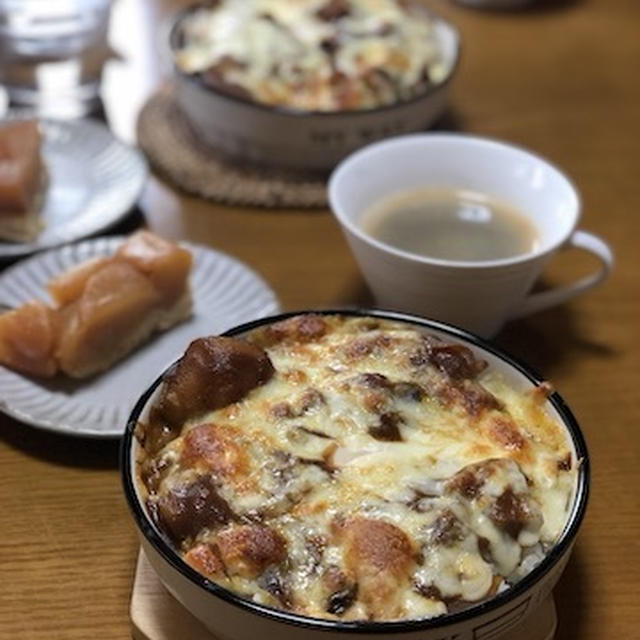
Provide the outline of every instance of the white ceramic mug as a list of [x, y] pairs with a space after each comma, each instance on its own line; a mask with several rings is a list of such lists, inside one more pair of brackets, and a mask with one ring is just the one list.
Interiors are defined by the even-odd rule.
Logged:
[[[543, 158], [525, 150], [502, 142], [467, 135], [434, 133], [402, 136], [367, 146], [344, 159], [332, 174], [329, 184], [329, 201], [366, 280], [379, 304], [386, 308], [413, 312], [457, 325], [485, 337], [495, 335], [506, 320], [542, 310], [565, 301], [603, 281], [613, 266], [613, 252], [602, 239], [586, 231], [576, 230], [581, 208], [578, 191], [564, 174]], [[478, 192], [510, 204], [528, 216], [539, 232], [539, 243], [534, 251], [510, 258], [475, 262], [434, 259], [406, 252], [383, 243], [369, 235], [361, 226], [362, 215], [375, 203], [394, 194], [430, 187], [447, 187]], [[538, 293], [528, 293], [547, 262], [556, 251], [570, 248], [584, 249], [600, 259], [598, 271], [571, 284]]]

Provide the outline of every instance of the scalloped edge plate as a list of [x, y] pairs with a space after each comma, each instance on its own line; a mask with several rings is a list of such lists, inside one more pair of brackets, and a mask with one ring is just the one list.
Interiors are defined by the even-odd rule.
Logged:
[[[164, 369], [181, 355], [192, 340], [203, 335], [217, 334], [244, 322], [278, 312], [279, 304], [275, 294], [262, 278], [243, 263], [221, 252], [185, 242], [181, 244], [193, 251], [194, 261], [191, 275], [194, 309], [192, 317], [165, 332], [157, 334], [107, 371], [85, 380], [77, 380], [61, 376], [46, 380], [28, 377], [0, 366], [0, 411], [22, 422], [45, 430], [71, 435], [101, 438], [122, 436], [131, 409], [140, 395]], [[110, 255], [122, 241], [122, 236], [90, 240], [38, 254], [8, 269], [0, 275], [0, 303], [13, 308], [34, 297], [51, 302], [45, 286], [50, 279], [73, 266], [92, 257]]]
[[65, 121], [34, 117], [28, 111], [16, 110], [8, 113], [0, 123], [31, 118], [38, 120], [43, 135], [42, 156], [47, 173], [47, 184], [44, 191], [40, 213], [44, 226], [33, 243], [14, 243], [0, 240], [0, 260], [10, 260], [91, 236], [106, 230], [128, 215], [136, 203], [144, 187], [148, 174], [148, 165], [142, 152], [120, 141], [100, 122], [86, 119]]

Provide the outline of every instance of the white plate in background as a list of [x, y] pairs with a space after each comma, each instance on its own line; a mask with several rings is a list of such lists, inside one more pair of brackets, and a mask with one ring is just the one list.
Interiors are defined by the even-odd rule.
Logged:
[[[44, 226], [33, 243], [19, 243], [0, 241], [0, 259], [12, 259], [81, 239], [101, 232], [118, 222], [130, 212], [139, 197], [148, 175], [148, 167], [142, 152], [117, 140], [105, 125], [93, 120], [55, 120], [38, 118], [43, 136], [42, 155], [48, 178], [40, 213]], [[4, 122], [29, 118], [28, 112], [16, 111], [9, 113]]]
[[[51, 379], [40, 379], [17, 373], [0, 365], [0, 410], [18, 420], [36, 427], [65, 434], [95, 437], [118, 437], [123, 433], [129, 413], [139, 396], [165, 368], [178, 358], [193, 339], [206, 335], [217, 334], [236, 325], [279, 312], [279, 305], [274, 293], [264, 281], [246, 265], [227, 255], [204, 247], [183, 243], [193, 252], [194, 260], [191, 276], [194, 305], [193, 316], [165, 332], [155, 335], [132, 353], [105, 372], [84, 380], [77, 380], [60, 375]], [[0, 305], [15, 307], [30, 299], [37, 298], [50, 302], [45, 285], [50, 279], [73, 266], [92, 257], [111, 255], [123, 239], [118, 237], [89, 240], [38, 254], [13, 266], [0, 274]]]

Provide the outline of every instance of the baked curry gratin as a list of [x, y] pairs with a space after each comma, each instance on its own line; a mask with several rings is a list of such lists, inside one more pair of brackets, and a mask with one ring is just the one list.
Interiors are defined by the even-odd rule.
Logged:
[[214, 582], [255, 602], [313, 617], [350, 620], [391, 620], [433, 617], [487, 599], [518, 581], [538, 564], [563, 531], [573, 502], [579, 460], [574, 459], [565, 430], [543, 407], [551, 388], [545, 383], [525, 393], [514, 389], [466, 346], [417, 331], [409, 325], [374, 318], [311, 314], [296, 316], [254, 330], [243, 338], [211, 337], [196, 340], [165, 377], [148, 414], [137, 426], [139, 492], [154, 523], [187, 563]]
[[200, 79], [204, 84], [222, 92], [263, 104], [307, 111], [335, 111], [369, 109], [397, 103], [424, 93], [429, 86], [441, 83], [450, 72], [440, 51], [432, 17], [419, 3], [406, 0], [217, 0], [184, 13], [174, 32], [174, 59], [179, 69]]

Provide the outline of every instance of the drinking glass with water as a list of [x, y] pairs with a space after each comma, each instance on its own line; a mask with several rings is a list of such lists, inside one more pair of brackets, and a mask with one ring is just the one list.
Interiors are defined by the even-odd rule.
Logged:
[[105, 61], [109, 55], [107, 36], [111, 0], [0, 0], [0, 84], [4, 85], [11, 103], [35, 107], [40, 114], [71, 117], [87, 114], [98, 105], [101, 73]]

